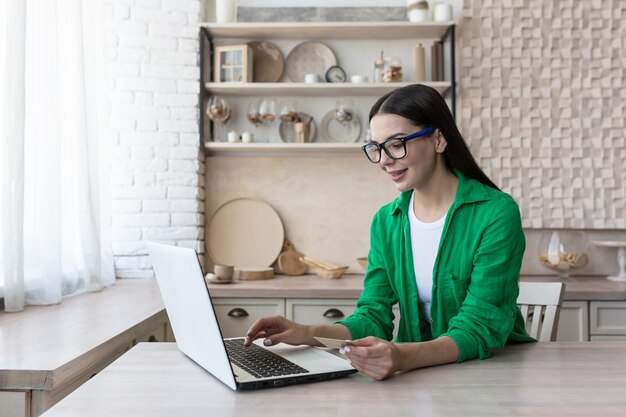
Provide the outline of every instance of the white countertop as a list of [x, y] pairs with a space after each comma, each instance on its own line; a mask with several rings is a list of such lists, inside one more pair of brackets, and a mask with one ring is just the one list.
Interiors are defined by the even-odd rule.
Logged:
[[[274, 278], [269, 280], [236, 281], [231, 284], [209, 284], [211, 295], [215, 297], [251, 297], [274, 298], [358, 298], [363, 288], [363, 274], [345, 275], [335, 280], [326, 280], [314, 275], [308, 274], [301, 276], [292, 276], [278, 275]], [[604, 301], [615, 300], [626, 301], [626, 283], [609, 281], [604, 277], [579, 276], [581, 277], [573, 277], [568, 281], [563, 281], [566, 285], [565, 300], [581, 300]], [[521, 281], [558, 281], [557, 276], [522, 276]]]

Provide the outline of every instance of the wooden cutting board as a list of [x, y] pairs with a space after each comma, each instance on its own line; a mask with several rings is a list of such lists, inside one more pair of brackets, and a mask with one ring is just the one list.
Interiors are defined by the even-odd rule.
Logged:
[[261, 200], [249, 198], [236, 198], [225, 203], [217, 209], [208, 223], [207, 236], [207, 248], [209, 256], [215, 264], [232, 265], [239, 267], [270, 267], [277, 259], [282, 250], [284, 242], [284, 229], [278, 213], [267, 203]]
[[236, 280], [265, 280], [274, 278], [274, 269], [270, 267], [239, 267], [241, 268], [236, 267], [235, 270], [234, 276]]
[[285, 239], [282, 253], [278, 256], [278, 265], [281, 272], [290, 276], [296, 276], [305, 274], [307, 272], [308, 266], [300, 260], [304, 256], [302, 253], [295, 251], [294, 245], [287, 239]]

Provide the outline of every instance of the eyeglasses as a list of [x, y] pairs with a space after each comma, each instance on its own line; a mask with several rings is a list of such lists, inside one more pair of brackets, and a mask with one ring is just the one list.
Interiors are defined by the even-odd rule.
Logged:
[[396, 160], [404, 158], [407, 154], [406, 143], [409, 140], [431, 135], [437, 128], [433, 126], [429, 126], [417, 132], [401, 138], [391, 138], [381, 143], [369, 142], [362, 146], [363, 151], [369, 160], [373, 163], [378, 163], [381, 159], [381, 148], [390, 159]]

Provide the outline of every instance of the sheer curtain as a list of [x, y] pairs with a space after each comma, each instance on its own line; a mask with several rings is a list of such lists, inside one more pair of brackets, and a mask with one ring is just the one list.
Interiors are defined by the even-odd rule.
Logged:
[[0, 96], [0, 192], [0, 287], [4, 293], [5, 311], [19, 311], [27, 304], [57, 304], [64, 295], [99, 289], [114, 282], [114, 275], [109, 222], [107, 104], [107, 90], [104, 19], [104, 0], [11, 0], [0, 5], [0, 78], [2, 85]]

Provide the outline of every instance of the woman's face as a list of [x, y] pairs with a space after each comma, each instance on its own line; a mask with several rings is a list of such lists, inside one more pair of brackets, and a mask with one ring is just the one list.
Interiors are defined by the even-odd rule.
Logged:
[[[438, 129], [430, 135], [409, 140], [405, 142], [407, 152], [404, 158], [396, 160], [390, 158], [385, 152], [381, 150], [381, 158], [377, 165], [387, 174], [400, 192], [412, 189], [419, 189], [428, 184], [432, 178], [439, 163], [443, 163], [442, 153], [446, 144]], [[417, 126], [411, 121], [399, 115], [379, 113], [372, 118], [370, 122], [371, 140], [380, 144], [391, 138], [401, 138], [421, 130], [425, 126]]]

